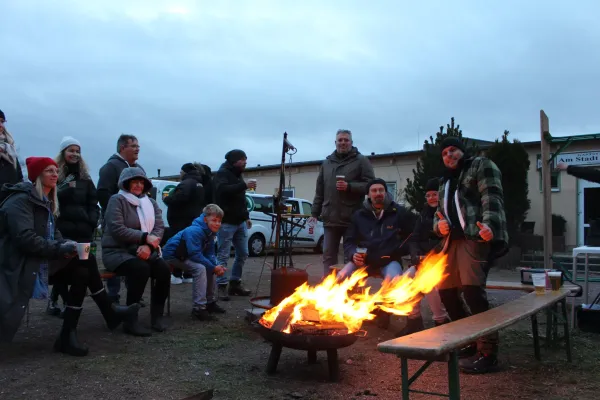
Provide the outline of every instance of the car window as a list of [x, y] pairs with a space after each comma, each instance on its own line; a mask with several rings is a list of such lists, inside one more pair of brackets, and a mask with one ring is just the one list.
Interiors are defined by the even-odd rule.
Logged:
[[306, 202], [302, 202], [302, 206], [303, 210], [302, 209], [302, 214], [307, 215], [311, 215], [312, 211], [312, 206], [310, 203]]
[[263, 212], [273, 212], [273, 198], [271, 197], [260, 197], [256, 196], [255, 198], [253, 195], [252, 199], [254, 202], [254, 210], [252, 211]]
[[292, 214], [300, 214], [300, 210], [298, 201], [292, 200], [287, 200], [286, 203], [292, 205]]

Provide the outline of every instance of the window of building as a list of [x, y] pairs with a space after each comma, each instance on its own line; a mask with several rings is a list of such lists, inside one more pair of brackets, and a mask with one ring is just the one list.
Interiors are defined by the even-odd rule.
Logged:
[[[558, 170], [555, 170], [551, 171], [551, 191], [554, 192], [559, 192], [560, 190], [560, 171]], [[539, 184], [540, 192], [542, 192], [543, 188], [543, 182], [541, 170], [539, 172]]]
[[387, 189], [390, 194], [391, 194], [394, 201], [398, 202], [399, 198], [399, 195], [397, 187], [397, 182], [395, 181], [386, 181]]

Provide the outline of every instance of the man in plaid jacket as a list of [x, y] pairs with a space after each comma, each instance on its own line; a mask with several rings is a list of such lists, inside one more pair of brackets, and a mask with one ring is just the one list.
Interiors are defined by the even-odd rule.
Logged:
[[[464, 145], [458, 137], [448, 137], [442, 143], [442, 157], [446, 170], [440, 185], [438, 209], [434, 218], [434, 232], [448, 240], [445, 247], [448, 255], [447, 271], [449, 275], [439, 286], [440, 296], [452, 321], [468, 316], [460, 299], [460, 290], [473, 315], [490, 309], [485, 288], [490, 261], [507, 249], [508, 241], [502, 184], [502, 175], [495, 163], [484, 157], [467, 157]], [[497, 366], [498, 334], [494, 333], [481, 338], [476, 342], [462, 349], [460, 364], [462, 371], [470, 373], [483, 373], [488, 372]]]

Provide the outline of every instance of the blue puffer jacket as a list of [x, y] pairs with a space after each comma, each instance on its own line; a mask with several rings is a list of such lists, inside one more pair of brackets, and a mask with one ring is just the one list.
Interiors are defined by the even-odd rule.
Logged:
[[205, 266], [208, 272], [212, 272], [213, 268], [218, 264], [215, 253], [215, 239], [216, 233], [212, 232], [207, 225], [204, 219], [206, 215], [202, 214], [193, 221], [192, 225], [179, 232], [170, 239], [162, 249], [163, 257], [166, 260], [177, 258], [175, 254], [181, 240], [185, 240], [187, 251], [187, 259], [195, 263], [199, 263]]
[[409, 253], [410, 244], [415, 217], [412, 213], [402, 206], [394, 202], [388, 192], [385, 199], [383, 215], [379, 220], [375, 215], [369, 199], [365, 200], [362, 208], [356, 211], [352, 216], [351, 223], [344, 237], [344, 253], [350, 260], [358, 247], [367, 247], [367, 258], [366, 263], [369, 268], [381, 268], [393, 261], [401, 262], [401, 257]]

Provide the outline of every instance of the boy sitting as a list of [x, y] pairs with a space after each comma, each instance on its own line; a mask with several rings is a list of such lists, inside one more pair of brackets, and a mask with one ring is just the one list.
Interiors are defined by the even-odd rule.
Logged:
[[192, 225], [179, 232], [168, 241], [162, 250], [163, 258], [174, 267], [190, 272], [193, 280], [192, 287], [193, 306], [192, 315], [200, 320], [216, 320], [212, 313], [225, 313], [224, 309], [216, 304], [216, 280], [214, 275], [220, 276], [224, 274], [226, 270], [223, 266], [218, 265], [215, 253], [215, 237], [221, 226], [224, 213], [220, 207], [214, 204], [209, 204], [203, 209], [203, 213], [193, 221]]

